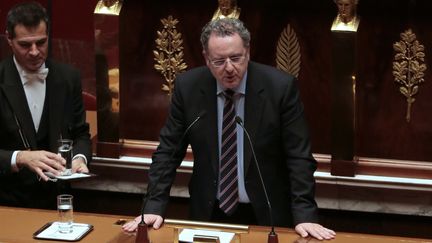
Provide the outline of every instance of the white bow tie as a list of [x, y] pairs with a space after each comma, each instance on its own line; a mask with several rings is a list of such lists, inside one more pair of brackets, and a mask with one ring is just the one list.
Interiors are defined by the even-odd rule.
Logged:
[[27, 72], [25, 72], [23, 76], [28, 80], [26, 81], [44, 81], [46, 78], [48, 74], [48, 68], [42, 68], [44, 69], [40, 69], [36, 72], [31, 72], [33, 73]]

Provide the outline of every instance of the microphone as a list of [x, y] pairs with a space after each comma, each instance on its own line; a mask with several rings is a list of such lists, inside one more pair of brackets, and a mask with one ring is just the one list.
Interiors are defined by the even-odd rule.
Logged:
[[31, 147], [25, 134], [23, 131], [22, 127], [14, 111], [14, 110], [11, 105], [5, 94], [5, 92], [0, 86], [0, 91], [3, 95], [4, 96], [7, 103], [9, 107], [13, 114], [15, 122], [18, 128], [18, 132], [21, 140], [26, 151], [27, 150], [31, 150]]
[[265, 185], [263, 179], [261, 172], [255, 153], [251, 138], [247, 130], [244, 126], [242, 119], [238, 116], [235, 117], [236, 122], [240, 125], [245, 133], [252, 151], [253, 158], [256, 166], [262, 187], [264, 192], [268, 207], [270, 217], [271, 231], [269, 232], [268, 239], [268, 243], [278, 243], [278, 236], [274, 230], [274, 223], [272, 213], [272, 209], [271, 205]]
[[147, 232], [148, 228], [147, 224], [144, 221], [144, 210], [149, 197], [150, 197], [157, 187], [162, 177], [165, 176], [169, 163], [170, 162], [171, 162], [174, 156], [177, 152], [182, 142], [187, 134], [190, 130], [200, 119], [206, 115], [206, 111], [202, 110], [198, 115], [189, 125], [185, 130], [172, 153], [170, 155], [168, 162], [163, 168], [162, 172], [153, 185], [153, 187], [149, 188], [145, 196], [144, 197], [141, 210], [141, 221], [138, 226], [136, 241], [134, 242], [139, 243], [149, 243], [148, 236]]

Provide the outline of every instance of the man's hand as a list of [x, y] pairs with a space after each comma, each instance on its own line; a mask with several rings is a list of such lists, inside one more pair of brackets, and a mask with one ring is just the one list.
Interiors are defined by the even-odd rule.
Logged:
[[16, 165], [20, 168], [26, 167], [32, 171], [34, 171], [39, 177], [45, 181], [49, 179], [43, 172], [50, 172], [55, 175], [60, 175], [65, 169], [64, 165], [66, 164], [66, 161], [58, 154], [42, 150], [37, 151], [19, 151], [16, 158]]
[[295, 226], [295, 230], [300, 236], [305, 237], [311, 236], [319, 240], [327, 240], [332, 239], [334, 238], [336, 234], [333, 230], [325, 228], [319, 224], [313, 223], [300, 223]]
[[78, 156], [77, 157], [77, 158], [72, 161], [72, 173], [88, 173], [89, 171], [89, 170], [83, 158]]
[[[152, 225], [154, 229], [159, 229], [161, 226], [164, 220], [161, 216], [153, 214], [144, 214], [144, 222], [148, 225]], [[130, 221], [122, 226], [123, 231], [129, 233], [136, 231], [139, 223], [141, 222], [141, 216], [139, 216], [134, 219], [135, 220]]]

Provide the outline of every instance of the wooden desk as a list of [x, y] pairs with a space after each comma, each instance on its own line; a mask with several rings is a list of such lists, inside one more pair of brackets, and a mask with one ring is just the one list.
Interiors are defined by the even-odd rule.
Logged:
[[[18, 243], [37, 242], [44, 242], [51, 243], [54, 241], [48, 241], [34, 240], [32, 236], [34, 232], [48, 222], [57, 220], [57, 212], [48, 210], [28, 209], [5, 207], [0, 207], [0, 242], [5, 243], [20, 242]], [[135, 236], [123, 233], [120, 226], [113, 224], [119, 219], [127, 219], [128, 217], [112, 215], [93, 214], [74, 212], [74, 216], [75, 222], [92, 224], [94, 228], [92, 232], [83, 238], [80, 242], [102, 243], [135, 243]], [[387, 243], [432, 242], [432, 240], [411, 238], [393, 237], [362, 234], [358, 234], [338, 232], [336, 239], [324, 242], [341, 243], [358, 243], [362, 242], [371, 243]], [[150, 241], [157, 243], [172, 243], [174, 236], [174, 224], [167, 223], [159, 230], [149, 230]], [[253, 243], [256, 242], [266, 242], [269, 229], [266, 227], [250, 226], [248, 234], [241, 234], [241, 242]], [[277, 228], [276, 231], [279, 236], [279, 242], [284, 243], [304, 243], [321, 242], [317, 240], [300, 238], [293, 230], [285, 228]]]

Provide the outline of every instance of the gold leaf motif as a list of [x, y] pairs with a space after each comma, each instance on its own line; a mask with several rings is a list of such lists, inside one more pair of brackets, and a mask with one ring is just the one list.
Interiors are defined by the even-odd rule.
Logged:
[[181, 33], [177, 31], [176, 26], [179, 22], [176, 18], [175, 20], [171, 15], [166, 18], [161, 19], [161, 23], [163, 24], [163, 29], [157, 32], [157, 37], [159, 37], [155, 40], [156, 46], [156, 50], [153, 50], [155, 64], [154, 69], [161, 73], [165, 80], [167, 84], [162, 84], [162, 90], [168, 92], [168, 96], [171, 97], [174, 87], [174, 82], [177, 74], [183, 72], [187, 69], [187, 66], [183, 59], [183, 40], [181, 39], [182, 35]]
[[395, 81], [401, 85], [399, 88], [400, 93], [405, 96], [407, 102], [406, 121], [410, 123], [411, 115], [411, 108], [415, 100], [414, 96], [419, 92], [419, 87], [418, 85], [424, 82], [424, 72], [426, 71], [427, 67], [424, 61], [425, 55], [424, 50], [424, 46], [420, 44], [412, 30], [410, 29], [400, 34], [401, 38], [401, 41], [394, 43], [393, 48], [396, 53], [394, 58], [393, 67], [393, 74]]
[[277, 68], [293, 75], [296, 77], [298, 77], [300, 70], [301, 61], [300, 46], [296, 34], [289, 24], [288, 24], [286, 28], [282, 32], [278, 41], [276, 53], [276, 60]]

